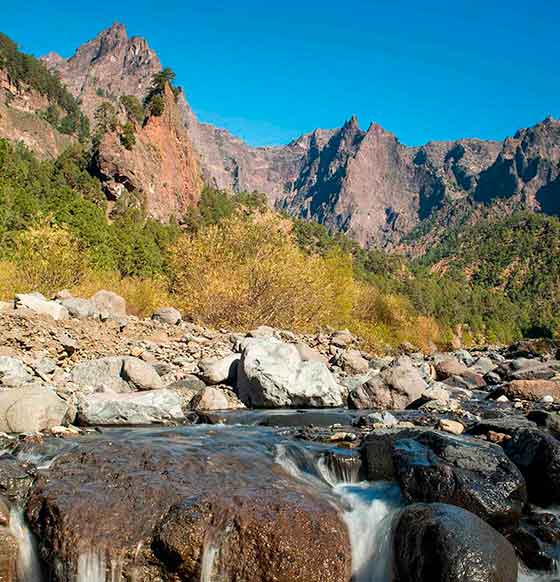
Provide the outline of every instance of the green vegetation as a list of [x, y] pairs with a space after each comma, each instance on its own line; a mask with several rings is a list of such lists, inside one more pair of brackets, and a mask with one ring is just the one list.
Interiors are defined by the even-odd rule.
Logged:
[[153, 76], [151, 86], [147, 94], [144, 99], [144, 108], [153, 116], [160, 116], [163, 114], [165, 107], [164, 95], [166, 86], [169, 86], [176, 98], [179, 92], [179, 89], [173, 85], [175, 74], [170, 68], [165, 68]]
[[166, 250], [179, 234], [177, 225], [165, 225], [145, 217], [140, 210], [134, 208], [126, 209], [109, 223], [106, 217], [105, 199], [98, 181], [87, 172], [88, 154], [78, 147], [71, 148], [54, 162], [37, 160], [35, 156], [22, 146], [0, 139], [0, 259], [13, 260], [17, 255], [18, 236], [28, 229], [47, 225], [64, 227], [75, 238], [86, 258], [89, 267], [102, 271], [114, 271], [123, 276], [138, 276], [147, 277], [165, 273], [167, 264]]
[[132, 95], [124, 95], [126, 96], [121, 96], [120, 100], [126, 112], [127, 116], [130, 120], [135, 121], [137, 124], [142, 125], [144, 120], [145, 114], [144, 108], [138, 98]]
[[[52, 104], [44, 114], [45, 119], [61, 132], [78, 136], [81, 141], [85, 141], [89, 135], [89, 125], [86, 117], [81, 113], [78, 103], [63, 85], [58, 78], [49, 71], [43, 63], [34, 57], [20, 52], [16, 44], [8, 37], [0, 32], [0, 67], [6, 71], [11, 81], [17, 85], [26, 84], [41, 94], [46, 96]], [[53, 111], [57, 106], [61, 111]]]
[[455, 279], [469, 279], [470, 285], [492, 290], [496, 294], [506, 298], [517, 310], [517, 322], [526, 335], [552, 335], [560, 327], [560, 220], [554, 217], [520, 212], [504, 220], [486, 220], [475, 226], [462, 229], [453, 229], [443, 242], [428, 253], [418, 263], [423, 266], [436, 266]]

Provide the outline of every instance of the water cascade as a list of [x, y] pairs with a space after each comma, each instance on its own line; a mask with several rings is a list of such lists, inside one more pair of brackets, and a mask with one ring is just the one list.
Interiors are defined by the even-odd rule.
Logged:
[[10, 524], [9, 529], [16, 541], [18, 546], [17, 575], [18, 582], [42, 582], [43, 578], [41, 572], [41, 567], [35, 540], [25, 521], [22, 511], [16, 508], [12, 508], [10, 512]]

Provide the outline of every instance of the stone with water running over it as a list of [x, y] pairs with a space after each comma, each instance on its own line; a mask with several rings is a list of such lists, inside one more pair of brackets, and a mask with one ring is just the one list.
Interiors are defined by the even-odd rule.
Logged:
[[415, 504], [404, 509], [398, 517], [395, 528], [394, 541], [395, 564], [399, 582], [517, 582], [518, 570], [517, 560], [513, 547], [503, 536], [475, 515], [461, 508], [444, 504]]

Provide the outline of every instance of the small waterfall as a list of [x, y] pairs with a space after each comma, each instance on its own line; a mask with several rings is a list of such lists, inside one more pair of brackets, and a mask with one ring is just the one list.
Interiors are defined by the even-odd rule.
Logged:
[[42, 582], [43, 578], [35, 540], [25, 521], [22, 510], [13, 507], [10, 512], [10, 520], [9, 531], [14, 537], [18, 545], [17, 578], [18, 582]]
[[389, 582], [393, 579], [392, 566], [392, 524], [394, 515], [403, 505], [400, 489], [395, 483], [360, 481], [360, 461], [354, 457], [328, 454], [314, 456], [311, 452], [297, 447], [288, 447], [281, 445], [277, 449], [276, 461], [291, 475], [321, 491], [326, 491], [334, 495], [348, 529], [352, 551], [352, 582]]
[[212, 541], [205, 542], [201, 564], [201, 575], [200, 582], [212, 582], [213, 578], [214, 570], [214, 565], [215, 559], [218, 553], [219, 549]]
[[106, 574], [107, 566], [105, 552], [98, 550], [90, 550], [90, 551], [80, 554], [78, 559], [77, 578], [77, 582], [106, 582]]

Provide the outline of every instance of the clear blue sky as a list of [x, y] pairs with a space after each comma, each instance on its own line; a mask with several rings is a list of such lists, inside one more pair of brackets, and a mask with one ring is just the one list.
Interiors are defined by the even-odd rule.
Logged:
[[224, 127], [255, 145], [284, 143], [317, 127], [337, 127], [355, 113], [364, 129], [373, 120], [397, 135], [404, 144], [416, 145], [427, 141], [468, 137], [503, 139], [518, 128], [531, 125], [549, 115], [560, 117], [560, 2], [556, 0], [384, 0], [284, 0], [280, 3], [257, 0], [192, 1], [102, 0], [87, 3], [63, 0], [28, 0], [24, 3], [6, 2], [2, 9], [0, 29], [18, 42], [25, 51], [40, 55], [52, 50], [69, 57], [76, 47], [116, 20], [125, 24], [130, 34], [144, 36], [159, 55], [164, 65], [174, 69], [192, 107], [201, 119]]

